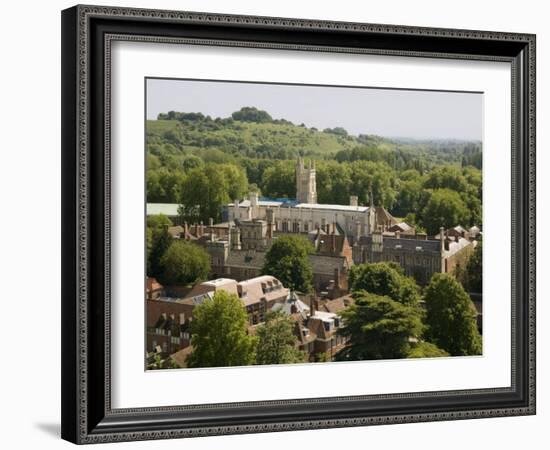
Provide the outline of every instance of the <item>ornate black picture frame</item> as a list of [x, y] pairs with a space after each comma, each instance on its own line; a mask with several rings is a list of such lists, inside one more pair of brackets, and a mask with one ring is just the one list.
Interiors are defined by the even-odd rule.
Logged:
[[[76, 6], [62, 12], [62, 438], [79, 444], [90, 443], [291, 430], [535, 414], [535, 35], [524, 34], [243, 16], [89, 6]], [[110, 44], [117, 39], [164, 43], [192, 42], [198, 45], [212, 45], [303, 50], [510, 62], [512, 69], [512, 267], [512, 386], [503, 388], [305, 399], [185, 406], [115, 409], [111, 408], [110, 300], [110, 87]]]

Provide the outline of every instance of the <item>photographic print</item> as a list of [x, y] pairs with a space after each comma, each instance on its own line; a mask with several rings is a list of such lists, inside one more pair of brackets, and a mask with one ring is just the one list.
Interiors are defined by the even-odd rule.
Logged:
[[79, 5], [62, 11], [62, 181], [61, 434], [64, 439], [80, 444], [527, 415], [536, 414], [535, 90], [536, 40], [534, 34], [350, 22]]
[[482, 201], [483, 93], [231, 81], [149, 78], [145, 80], [146, 119], [146, 286], [145, 363], [147, 369], [195, 368], [448, 357], [482, 356]]

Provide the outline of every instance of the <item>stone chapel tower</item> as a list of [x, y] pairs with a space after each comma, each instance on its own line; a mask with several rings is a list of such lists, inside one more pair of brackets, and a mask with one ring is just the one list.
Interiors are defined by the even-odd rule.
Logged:
[[308, 167], [306, 168], [303, 160], [299, 157], [296, 168], [296, 185], [297, 189], [296, 198], [299, 203], [317, 203], [316, 180], [316, 174], [314, 162], [310, 161]]

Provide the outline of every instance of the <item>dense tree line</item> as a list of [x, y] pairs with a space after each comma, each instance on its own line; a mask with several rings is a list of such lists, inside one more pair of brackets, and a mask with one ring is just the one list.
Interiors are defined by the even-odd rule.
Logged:
[[147, 265], [147, 275], [155, 278], [163, 284], [168, 285], [183, 285], [192, 284], [207, 279], [211, 268], [210, 257], [204, 248], [191, 242], [175, 240], [169, 233], [168, 229], [173, 223], [165, 216], [161, 214], [147, 217], [146, 235]]
[[342, 312], [344, 326], [339, 330], [340, 334], [348, 339], [348, 345], [335, 356], [337, 360], [387, 359], [449, 356], [479, 355], [482, 351], [481, 337], [477, 329], [475, 308], [470, 298], [462, 286], [453, 275], [444, 273], [435, 273], [422, 295], [413, 279], [405, 276], [400, 267], [392, 263], [366, 263], [352, 268], [349, 280], [355, 303]]
[[482, 188], [480, 144], [451, 141], [395, 141], [368, 135], [351, 136], [342, 128], [319, 130], [295, 125], [283, 119], [273, 119], [267, 112], [246, 106], [228, 118], [212, 118], [199, 113], [171, 112], [159, 115], [159, 120], [147, 122], [147, 197], [149, 202], [182, 204], [182, 214], [189, 222], [219, 218], [222, 205], [245, 196], [248, 191], [257, 191], [267, 197], [295, 197], [295, 159], [299, 156], [316, 159], [318, 202], [334, 204], [348, 204], [350, 195], [357, 195], [361, 204], [368, 204], [372, 193], [374, 204], [386, 207], [395, 217], [401, 217], [430, 234], [436, 234], [441, 227], [481, 225], [482, 216], [481, 197]]
[[246, 312], [238, 296], [222, 291], [217, 291], [211, 300], [203, 302], [195, 307], [191, 330], [193, 346], [193, 350], [187, 361], [187, 367], [214, 367], [277, 364], [287, 364], [303, 362], [307, 359], [307, 355], [296, 348], [296, 338], [293, 332], [296, 323], [289, 316], [281, 312], [267, 312], [264, 323], [256, 328], [256, 333], [252, 336], [248, 330], [249, 325]]

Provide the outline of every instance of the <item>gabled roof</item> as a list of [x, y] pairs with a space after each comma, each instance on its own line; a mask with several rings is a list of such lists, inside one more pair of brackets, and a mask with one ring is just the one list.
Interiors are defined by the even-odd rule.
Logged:
[[180, 368], [182, 368], [186, 367], [186, 361], [189, 356], [192, 352], [194, 348], [190, 345], [170, 355], [170, 359], [174, 361]]
[[392, 225], [396, 224], [397, 222], [386, 209], [380, 206], [376, 207], [375, 206], [375, 210], [376, 218], [378, 223], [388, 223]]
[[332, 300], [328, 300], [322, 303], [319, 308], [320, 311], [325, 311], [329, 313], [337, 313], [345, 309], [349, 306], [354, 303], [353, 299], [350, 294], [349, 296], [340, 297]]
[[463, 238], [459, 238], [458, 242], [457, 242], [453, 240], [449, 242], [449, 250], [444, 253], [448, 256], [450, 256], [456, 253], [469, 246], [473, 246], [473, 243], [467, 239]]
[[407, 232], [413, 229], [412, 228], [409, 224], [408, 224], [405, 222], [400, 222], [393, 225], [389, 228], [389, 231], [396, 231]]

